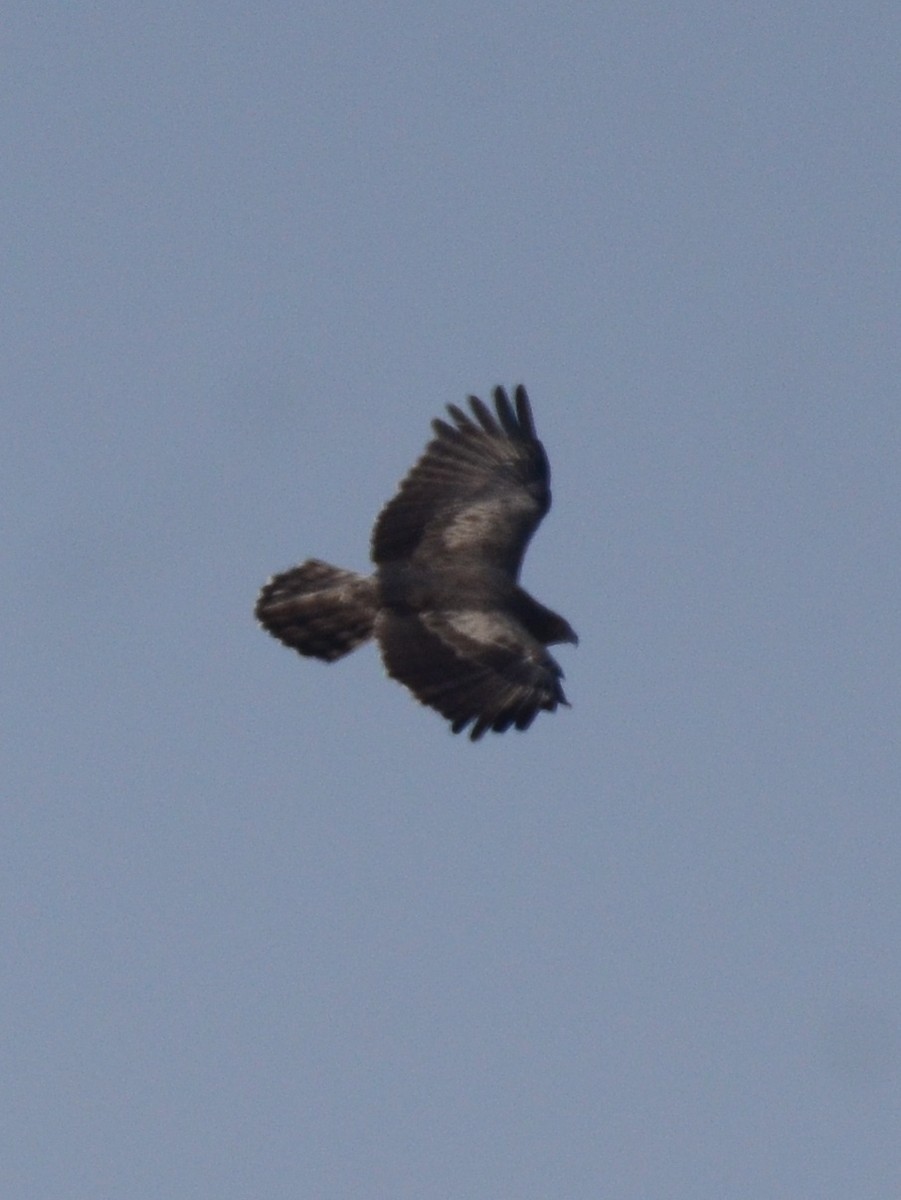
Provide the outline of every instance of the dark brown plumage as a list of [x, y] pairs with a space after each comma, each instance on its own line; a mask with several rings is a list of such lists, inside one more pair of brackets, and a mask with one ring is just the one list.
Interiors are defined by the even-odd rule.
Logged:
[[387, 672], [451, 722], [454, 733], [469, 728], [474, 741], [487, 730], [526, 729], [539, 711], [552, 711], [566, 702], [561, 683], [563, 673], [545, 646], [578, 640], [569, 623], [534, 600], [517, 582], [527, 543], [550, 506], [548, 457], [536, 436], [526, 389], [518, 386], [512, 403], [503, 388], [494, 389], [496, 416], [478, 397], [469, 397], [471, 415], [451, 404], [447, 409], [454, 422], [433, 420], [434, 438], [377, 519], [370, 544], [376, 574], [366, 577], [313, 559], [271, 579], [262, 589], [254, 612], [270, 634], [305, 655], [333, 662], [373, 635], [378, 640]]

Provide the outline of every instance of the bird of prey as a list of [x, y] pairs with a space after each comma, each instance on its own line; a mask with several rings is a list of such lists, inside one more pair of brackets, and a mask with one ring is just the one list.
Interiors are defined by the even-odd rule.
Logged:
[[495, 413], [477, 397], [469, 396], [471, 414], [454, 405], [447, 406], [452, 422], [436, 418], [432, 423], [434, 438], [377, 518], [371, 539], [372, 575], [364, 576], [313, 558], [269, 580], [258, 596], [254, 614], [269, 633], [301, 654], [331, 663], [374, 636], [388, 674], [406, 686], [419, 701], [443, 714], [456, 733], [468, 728], [472, 741], [489, 731], [526, 730], [537, 714], [568, 704], [561, 686], [563, 671], [545, 647], [579, 640], [566, 620], [537, 602], [517, 582], [528, 541], [551, 505], [547, 454], [537, 437], [526, 389], [518, 385], [512, 402], [503, 387], [494, 390]]

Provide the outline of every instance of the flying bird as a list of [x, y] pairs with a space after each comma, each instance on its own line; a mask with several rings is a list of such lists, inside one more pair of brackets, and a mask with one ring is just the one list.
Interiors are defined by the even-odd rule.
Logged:
[[419, 701], [443, 714], [456, 734], [468, 728], [473, 741], [488, 731], [525, 730], [538, 713], [568, 704], [562, 688], [563, 671], [545, 647], [579, 640], [567, 621], [536, 601], [517, 583], [526, 546], [551, 504], [548, 457], [536, 434], [526, 388], [516, 387], [513, 404], [503, 387], [494, 389], [495, 414], [478, 397], [469, 396], [471, 415], [455, 405], [446, 406], [453, 423], [438, 418], [432, 422], [434, 437], [377, 518], [371, 540], [372, 575], [364, 576], [313, 558], [269, 580], [258, 596], [254, 614], [270, 634], [302, 655], [334, 662], [374, 636], [388, 674], [406, 686]]

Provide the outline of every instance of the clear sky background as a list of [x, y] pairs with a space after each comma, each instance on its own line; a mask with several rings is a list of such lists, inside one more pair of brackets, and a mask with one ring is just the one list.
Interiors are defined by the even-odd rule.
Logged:
[[[12, 3], [3, 11], [3, 377], [4, 599], [0, 1194], [13, 1200], [149, 1200], [153, 1198], [379, 1200], [884, 1200], [901, 1194], [901, 957], [899, 151], [901, 13], [892, 3], [388, 3]], [[387, 679], [371, 646], [331, 668], [299, 659], [255, 627], [252, 604], [265, 577], [311, 554], [364, 569], [371, 523], [448, 401], [525, 381], [553, 467], [555, 504], [526, 558], [524, 583], [579, 630], [582, 645], [559, 649], [573, 708], [472, 746]]]

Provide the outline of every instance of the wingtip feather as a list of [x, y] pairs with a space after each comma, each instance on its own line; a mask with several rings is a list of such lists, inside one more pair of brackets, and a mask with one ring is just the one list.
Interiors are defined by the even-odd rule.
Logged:
[[528, 436], [535, 438], [535, 429], [533, 416], [527, 391], [524, 385], [520, 384], [515, 388], [515, 402], [517, 418], [522, 431]]

